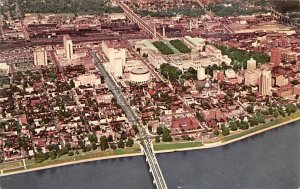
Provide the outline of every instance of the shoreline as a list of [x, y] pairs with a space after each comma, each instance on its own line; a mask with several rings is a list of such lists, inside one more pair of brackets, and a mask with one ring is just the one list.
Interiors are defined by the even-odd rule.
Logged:
[[[211, 143], [207, 144], [203, 144], [203, 146], [186, 148], [176, 149], [165, 150], [155, 151], [155, 154], [169, 153], [187, 151], [206, 149], [220, 147], [233, 143], [237, 142], [268, 131], [277, 128], [296, 122], [300, 120], [300, 116], [296, 118], [292, 119], [285, 122], [274, 125], [254, 132], [249, 134], [247, 134], [241, 137], [237, 138], [224, 142], [220, 141], [220, 142]], [[140, 153], [135, 153], [120, 155], [115, 155], [103, 157], [93, 158], [67, 162], [53, 165], [51, 165], [40, 167], [29, 169], [25, 169], [23, 170], [0, 174], [0, 178], [2, 177], [14, 175], [19, 174], [36, 171], [66, 166], [71, 165], [79, 164], [96, 161], [113, 159], [120, 158], [132, 157], [143, 156], [143, 152], [138, 152]]]

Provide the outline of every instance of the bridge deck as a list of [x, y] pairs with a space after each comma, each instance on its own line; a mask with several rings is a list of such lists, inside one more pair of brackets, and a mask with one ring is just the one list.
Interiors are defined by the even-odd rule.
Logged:
[[146, 131], [146, 129], [141, 123], [141, 122], [138, 117], [130, 106], [129, 104], [122, 93], [119, 86], [118, 85], [111, 75], [106, 71], [104, 67], [101, 63], [95, 52], [90, 51], [89, 52], [93, 58], [94, 58], [96, 67], [98, 68], [105, 80], [105, 82], [108, 86], [109, 90], [110, 89], [120, 105], [124, 111], [131, 125], [137, 125], [139, 130], [139, 137], [144, 140], [141, 140], [141, 144], [143, 148], [143, 151], [146, 157], [146, 160], [150, 168], [150, 171], [152, 175], [157, 188], [160, 189], [167, 189], [167, 186], [157, 160], [153, 149], [151, 144], [151, 140], [147, 137], [148, 135]]

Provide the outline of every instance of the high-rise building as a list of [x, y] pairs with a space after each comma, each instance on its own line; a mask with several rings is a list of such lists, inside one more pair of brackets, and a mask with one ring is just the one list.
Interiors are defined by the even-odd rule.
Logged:
[[251, 59], [247, 61], [247, 70], [250, 70], [248, 71], [256, 69], [256, 62], [252, 57]]
[[279, 48], [275, 48], [271, 50], [271, 58], [270, 62], [274, 64], [275, 66], [279, 66], [281, 62], [281, 50]]
[[270, 70], [265, 69], [264, 71], [263, 69], [261, 76], [259, 86], [259, 91], [261, 95], [265, 96], [269, 95], [270, 97], [272, 94], [272, 90], [271, 92], [272, 86], [272, 75]]
[[39, 66], [47, 66], [48, 62], [47, 61], [47, 51], [43, 48], [38, 48], [34, 50], [34, 65]]
[[102, 49], [105, 55], [108, 57], [109, 61], [109, 69], [111, 73], [114, 77], [120, 77], [123, 75], [123, 71], [125, 66], [126, 60], [126, 49], [119, 46], [118, 47], [118, 43], [113, 41], [103, 41], [102, 44]]
[[73, 43], [69, 35], [65, 35], [63, 41], [64, 39], [64, 43], [65, 55], [68, 60], [74, 59], [73, 58]]

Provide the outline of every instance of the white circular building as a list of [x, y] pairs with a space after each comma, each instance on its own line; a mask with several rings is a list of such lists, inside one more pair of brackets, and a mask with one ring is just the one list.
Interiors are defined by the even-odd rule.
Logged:
[[129, 76], [131, 82], [136, 83], [144, 83], [150, 80], [151, 78], [149, 70], [146, 68], [135, 68], [131, 70]]

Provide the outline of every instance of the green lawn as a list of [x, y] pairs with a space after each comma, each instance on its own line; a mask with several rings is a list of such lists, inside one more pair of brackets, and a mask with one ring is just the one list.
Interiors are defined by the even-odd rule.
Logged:
[[40, 163], [35, 163], [34, 160], [26, 160], [26, 164], [28, 169], [58, 164], [64, 163], [81, 160], [96, 158], [113, 156], [114, 155], [120, 155], [137, 153], [141, 152], [139, 145], [135, 144], [134, 145], [134, 146], [130, 148], [121, 149], [111, 150], [111, 149], [104, 151], [99, 150], [101, 149], [94, 150], [87, 152], [83, 153], [82, 151], [77, 155], [71, 156], [65, 155], [53, 160], [49, 159]]
[[3, 173], [8, 173], [18, 171], [24, 170], [24, 167], [20, 167], [18, 168], [14, 168], [6, 170], [3, 170]]
[[18, 168], [22, 166], [23, 166], [23, 165], [22, 161], [18, 160], [19, 161], [7, 162], [0, 164], [0, 170], [5, 170]]
[[162, 54], [167, 55], [174, 54], [173, 50], [167, 45], [163, 42], [161, 41], [157, 41], [153, 42], [153, 44]]
[[186, 46], [184, 42], [178, 39], [174, 39], [176, 40], [172, 40], [170, 41], [171, 45], [175, 47], [176, 49], [182, 53], [190, 53], [191, 51], [191, 50], [187, 45]]
[[153, 144], [154, 146], [154, 150], [157, 151], [167, 150], [180, 149], [186, 148], [199, 147], [203, 145], [201, 142], [174, 142], [170, 143], [157, 143]]

